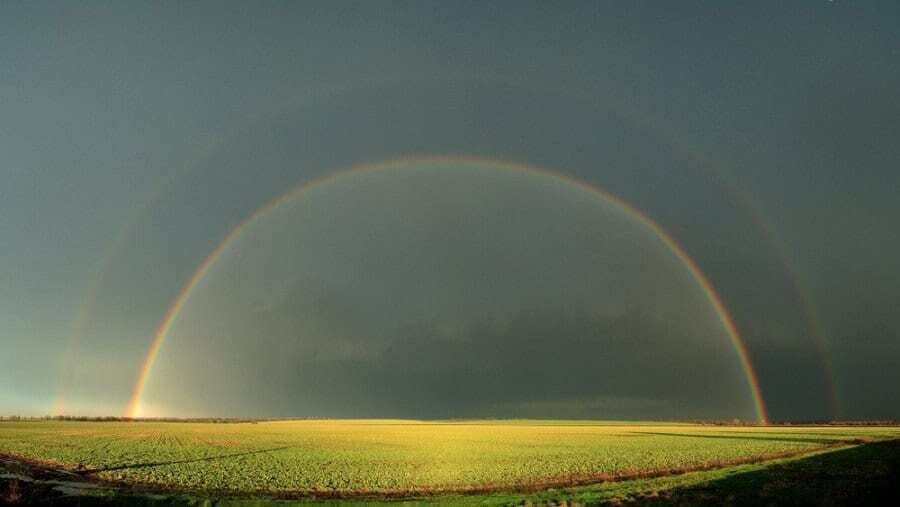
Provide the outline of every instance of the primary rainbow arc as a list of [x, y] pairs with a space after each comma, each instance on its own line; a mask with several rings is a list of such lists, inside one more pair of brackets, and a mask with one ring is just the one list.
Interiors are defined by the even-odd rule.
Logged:
[[707, 298], [724, 328], [736, 352], [752, 396], [757, 419], [761, 424], [767, 424], [769, 420], [760, 385], [743, 340], [727, 308], [707, 277], [679, 243], [651, 218], [619, 197], [601, 188], [569, 176], [524, 164], [472, 157], [446, 156], [442, 157], [413, 157], [355, 166], [308, 181], [268, 202], [231, 229], [215, 248], [205, 257], [188, 281], [177, 294], [157, 327], [140, 368], [125, 415], [134, 418], [141, 417], [142, 400], [151, 372], [166, 338], [193, 291], [204, 278], [230, 243], [240, 235], [251, 224], [283, 203], [298, 197], [311, 188], [353, 173], [453, 163], [474, 164], [504, 171], [548, 176], [593, 193], [618, 207], [647, 227], [655, 234], [688, 270]]

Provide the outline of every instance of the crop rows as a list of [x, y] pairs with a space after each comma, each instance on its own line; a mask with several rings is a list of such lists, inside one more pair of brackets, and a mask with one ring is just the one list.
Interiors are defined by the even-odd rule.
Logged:
[[460, 490], [584, 480], [698, 468], [808, 451], [861, 439], [897, 438], [900, 434], [898, 428], [801, 428], [739, 428], [681, 425], [614, 424], [530, 421], [488, 422], [422, 422], [381, 420], [377, 421], [289, 421], [231, 424], [124, 422], [63, 422], [49, 421], [0, 423], [0, 453], [53, 463], [103, 480], [118, 480], [185, 489], [254, 492], [372, 492]]

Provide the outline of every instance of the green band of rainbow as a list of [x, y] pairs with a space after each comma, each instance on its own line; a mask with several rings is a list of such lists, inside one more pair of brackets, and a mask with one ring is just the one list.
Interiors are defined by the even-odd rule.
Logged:
[[548, 176], [598, 195], [625, 211], [651, 230], [687, 268], [712, 305], [737, 354], [752, 396], [758, 422], [768, 424], [768, 416], [758, 379], [741, 336], [724, 304], [707, 277], [679, 243], [651, 218], [619, 197], [586, 182], [544, 169], [517, 163], [472, 157], [452, 156], [436, 157], [411, 157], [355, 166], [308, 181], [265, 204], [232, 229], [204, 259], [188, 281], [180, 290], [160, 322], [140, 368], [126, 412], [126, 417], [140, 417], [143, 394], [154, 365], [167, 336], [194, 289], [203, 279], [230, 243], [254, 222], [283, 203], [299, 196], [311, 188], [353, 173], [455, 163], [485, 166], [498, 170]]

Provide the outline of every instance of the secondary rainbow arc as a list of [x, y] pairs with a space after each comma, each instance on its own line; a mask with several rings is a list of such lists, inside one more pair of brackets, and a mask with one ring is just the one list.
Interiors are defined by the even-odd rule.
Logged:
[[757, 419], [762, 424], [768, 424], [768, 415], [758, 379], [745, 344], [727, 308], [709, 280], [685, 249], [652, 218], [619, 197], [599, 187], [563, 174], [525, 164], [463, 156], [435, 156], [431, 157], [412, 157], [358, 165], [308, 181], [266, 203], [230, 230], [212, 251], [205, 257], [186, 284], [182, 287], [161, 319], [139, 370], [125, 415], [134, 418], [141, 416], [142, 400], [149, 378], [164, 342], [193, 291], [204, 278], [231, 242], [239, 236], [250, 225], [283, 203], [299, 196], [311, 188], [353, 173], [454, 163], [475, 164], [499, 170], [548, 176], [593, 193], [620, 208], [652, 231], [688, 270], [714, 309], [735, 350], [752, 396]]

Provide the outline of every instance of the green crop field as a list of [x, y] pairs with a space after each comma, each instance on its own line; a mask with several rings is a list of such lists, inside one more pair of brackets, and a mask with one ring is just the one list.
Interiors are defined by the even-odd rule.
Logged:
[[340, 496], [389, 494], [394, 495], [530, 490], [655, 476], [813, 453], [821, 449], [900, 437], [900, 427], [728, 427], [679, 424], [621, 423], [573, 421], [467, 421], [427, 422], [396, 420], [318, 420], [223, 424], [154, 422], [74, 422], [40, 421], [0, 423], [0, 455], [57, 466], [100, 481], [119, 481], [156, 488], [225, 494], [272, 494], [281, 496], [328, 495]]

